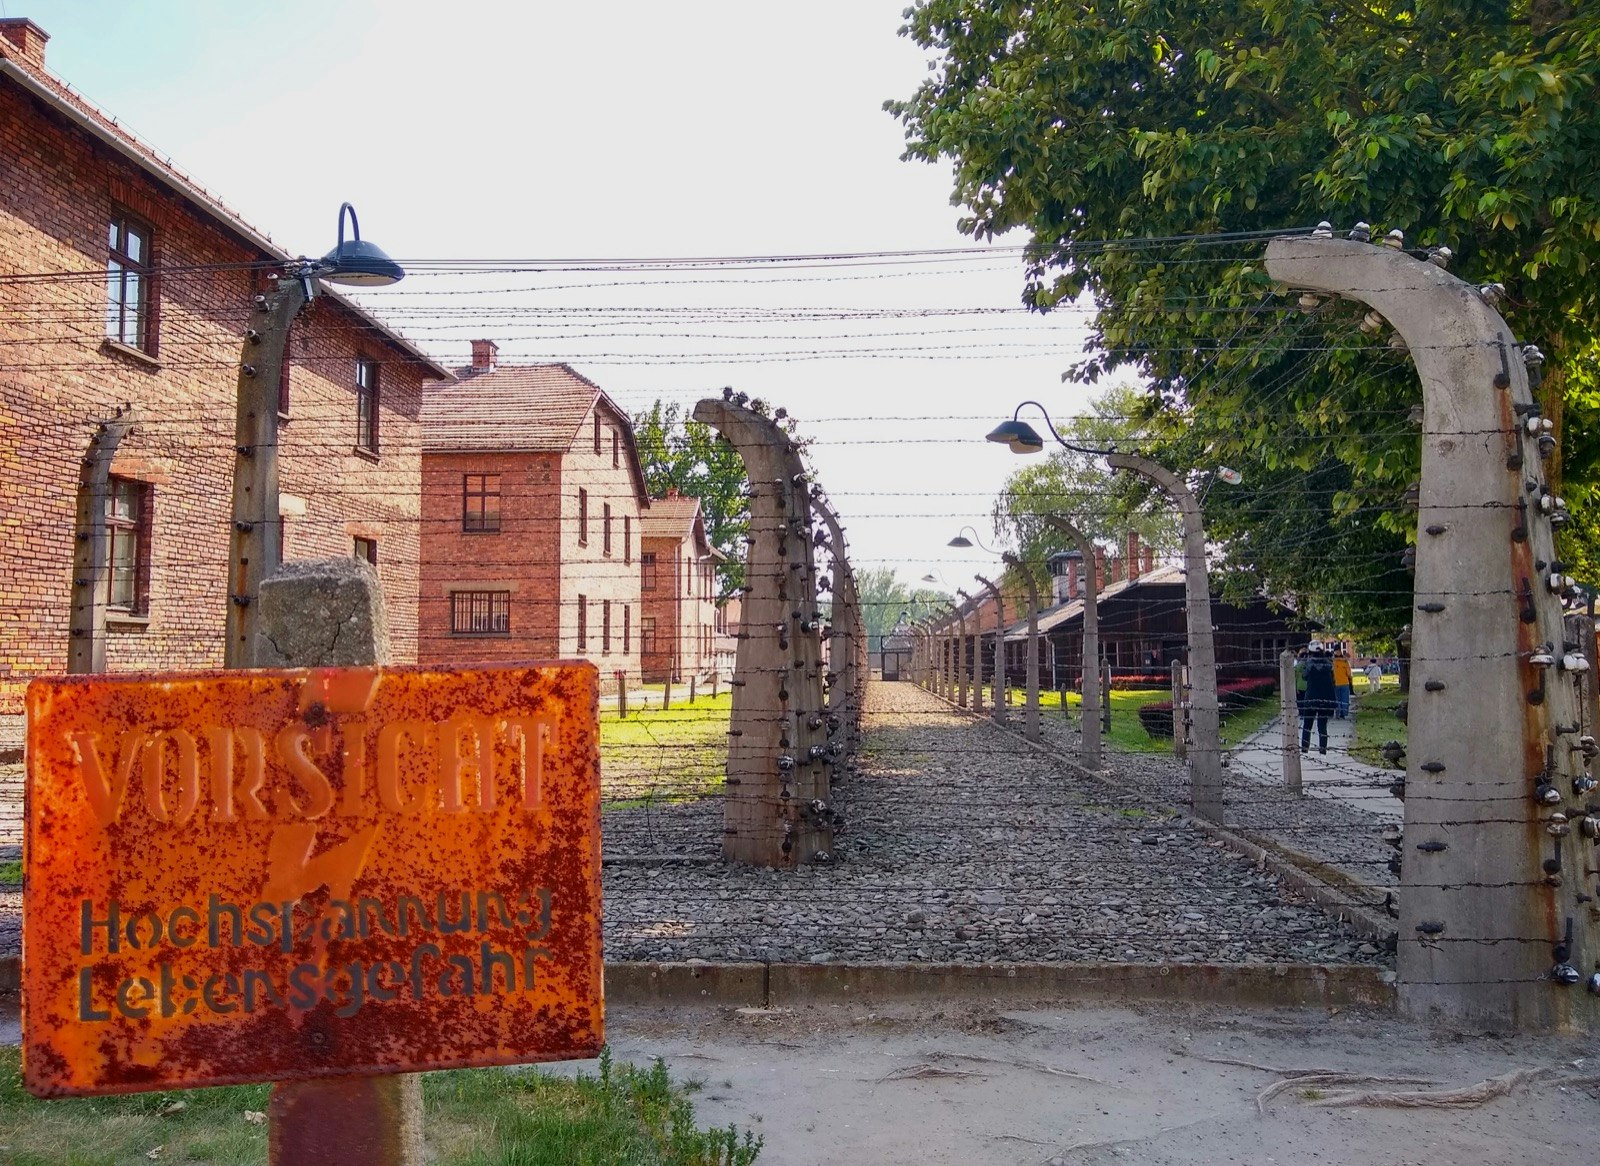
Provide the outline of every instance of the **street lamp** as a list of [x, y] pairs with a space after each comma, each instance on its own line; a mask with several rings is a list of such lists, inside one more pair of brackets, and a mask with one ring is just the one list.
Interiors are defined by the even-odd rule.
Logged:
[[[1200, 817], [1222, 822], [1224, 795], [1221, 761], [1220, 718], [1205, 541], [1199, 502], [1179, 475], [1142, 456], [1107, 449], [1097, 450], [1071, 444], [1060, 435], [1042, 404], [1028, 400], [1017, 407], [1011, 419], [1000, 424], [986, 436], [989, 441], [1006, 445], [1016, 454], [1033, 454], [1044, 450], [1044, 439], [1027, 423], [1020, 420], [1021, 409], [1028, 404], [1038, 408], [1056, 442], [1070, 451], [1104, 456], [1112, 470], [1128, 469], [1159, 485], [1172, 499], [1181, 514], [1185, 539], [1186, 617], [1190, 675], [1190, 712], [1194, 738], [1191, 754], [1191, 806]], [[1224, 468], [1215, 475], [1235, 485], [1243, 476]]]
[[[976, 530], [969, 525], [961, 527], [961, 532], [947, 543], [949, 547], [965, 549], [976, 547], [990, 554], [998, 555], [1002, 553], [982, 543]], [[964, 536], [969, 532], [972, 536], [971, 540]]]
[[[338, 223], [338, 236], [335, 248], [322, 258], [313, 274], [326, 281], [349, 286], [388, 286], [400, 281], [405, 275], [403, 268], [375, 245], [361, 238], [358, 219], [352, 205], [346, 202], [341, 205]], [[344, 235], [345, 219], [348, 214], [353, 237], [347, 241]]]
[[[278, 456], [280, 387], [291, 325], [302, 309], [315, 297], [317, 280], [357, 287], [387, 286], [404, 278], [404, 270], [376, 246], [360, 238], [359, 224], [353, 206], [343, 202], [339, 212], [336, 246], [319, 261], [301, 257], [286, 264], [274, 292], [255, 296], [252, 323], [247, 327], [238, 376], [236, 426], [224, 667], [251, 667], [256, 623], [256, 602], [261, 581], [281, 563]], [[352, 237], [345, 238], [345, 217], [348, 213]]]
[[1016, 454], [1024, 455], [1042, 452], [1045, 447], [1044, 438], [1029, 424], [1019, 419], [1023, 407], [1031, 405], [1039, 410], [1053, 438], [1065, 448], [1077, 452], [1102, 455], [1110, 451], [1079, 446], [1065, 440], [1055, 427], [1045, 407], [1037, 401], [1029, 400], [1018, 405], [1012, 419], [1003, 422], [985, 436], [988, 441], [1006, 445]]

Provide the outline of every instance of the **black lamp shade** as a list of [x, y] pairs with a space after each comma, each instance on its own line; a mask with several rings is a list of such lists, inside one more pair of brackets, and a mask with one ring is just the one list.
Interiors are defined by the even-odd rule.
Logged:
[[987, 435], [987, 441], [1008, 445], [1014, 453], [1023, 454], [1039, 452], [1044, 449], [1044, 441], [1037, 431], [1028, 423], [1015, 419], [1003, 422]]
[[375, 245], [357, 238], [343, 242], [321, 259], [322, 266], [329, 269], [318, 273], [321, 278], [336, 284], [355, 286], [386, 286], [397, 282], [403, 278], [405, 273], [402, 267]]
[[959, 535], [949, 541], [947, 545], [951, 547], [960, 548], [971, 548], [975, 544], [963, 535]]
[[[404, 269], [376, 246], [360, 238], [358, 219], [351, 204], [345, 202], [340, 208], [337, 246], [323, 258], [316, 274], [329, 282], [352, 286], [386, 286], [397, 282], [405, 276]], [[345, 220], [348, 215], [352, 238], [345, 239]]]

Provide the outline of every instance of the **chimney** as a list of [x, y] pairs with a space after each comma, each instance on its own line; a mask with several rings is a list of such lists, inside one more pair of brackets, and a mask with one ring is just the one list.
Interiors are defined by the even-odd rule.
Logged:
[[482, 339], [471, 341], [472, 357], [471, 371], [474, 375], [494, 371], [497, 366], [498, 345], [491, 340]]
[[1065, 586], [1064, 599], [1069, 600], [1076, 598], [1077, 594], [1078, 575], [1082, 559], [1076, 558], [1067, 558], [1065, 566]]
[[1110, 581], [1108, 574], [1108, 568], [1106, 554], [1103, 548], [1096, 547], [1095, 552], [1095, 562], [1094, 567], [1097, 584], [1097, 591], [1103, 591]]
[[1126, 537], [1127, 549], [1128, 577], [1130, 581], [1139, 578], [1142, 558], [1140, 551], [1140, 538], [1137, 531], [1129, 530]]
[[9, 55], [20, 55], [25, 62], [43, 71], [45, 64], [45, 47], [49, 37], [39, 26], [25, 18], [0, 19], [0, 36], [17, 52]]
[[674, 486], [668, 486], [665, 493], [665, 498], [670, 499], [675, 499], [680, 497], [680, 491], [678, 487]]
[[1143, 555], [1143, 562], [1142, 573], [1147, 575], [1153, 573], [1154, 569], [1154, 548], [1146, 546], [1144, 550]]

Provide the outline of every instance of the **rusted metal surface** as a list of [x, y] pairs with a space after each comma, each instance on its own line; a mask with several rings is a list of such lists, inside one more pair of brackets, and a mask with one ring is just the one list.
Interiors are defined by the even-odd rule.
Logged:
[[408, 667], [35, 680], [28, 691], [23, 1078], [40, 1097], [596, 1056], [603, 1040], [600, 930], [597, 672], [590, 664], [561, 664], [440, 672]]

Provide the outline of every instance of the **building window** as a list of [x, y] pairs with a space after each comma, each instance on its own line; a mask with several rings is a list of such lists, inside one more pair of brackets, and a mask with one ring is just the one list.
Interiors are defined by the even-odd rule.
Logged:
[[593, 423], [593, 451], [596, 456], [602, 454], [602, 444], [601, 421], [598, 411], [594, 414]]
[[609, 655], [611, 648], [611, 619], [612, 601], [608, 599], [602, 602], [602, 652]]
[[612, 431], [611, 436], [611, 458], [613, 467], [620, 467], [620, 440], [619, 435], [616, 431]]
[[652, 655], [656, 653], [656, 618], [642, 615], [640, 622], [639, 637], [641, 654]]
[[641, 575], [641, 591], [652, 591], [656, 589], [658, 577], [657, 556], [655, 552], [643, 552], [640, 557]]
[[376, 454], [379, 447], [379, 408], [380, 398], [378, 361], [366, 358], [357, 358], [355, 372], [357, 419], [356, 448], [366, 452]]
[[622, 638], [622, 650], [625, 655], [631, 651], [631, 605], [624, 604], [623, 609]]
[[463, 488], [462, 529], [469, 532], [496, 532], [500, 530], [501, 475], [497, 474], [463, 474]]
[[603, 506], [602, 530], [603, 554], [609, 557], [612, 553], [612, 509], [610, 504], [606, 502]]
[[684, 596], [693, 598], [694, 590], [694, 582], [693, 565], [692, 560], [686, 557], [683, 562], [684, 568], [683, 574], [685, 585]]
[[578, 651], [587, 650], [587, 596], [580, 593], [577, 597], [577, 617], [576, 644]]
[[365, 538], [357, 536], [353, 541], [353, 557], [359, 560], [363, 560], [376, 568], [378, 562], [378, 541], [373, 538]]
[[625, 564], [631, 564], [632, 560], [631, 553], [631, 516], [623, 515], [623, 554]]
[[125, 215], [116, 214], [109, 224], [107, 277], [108, 297], [106, 326], [109, 339], [152, 354], [156, 353], [155, 330], [152, 325], [153, 285], [153, 265], [151, 259], [151, 228]]
[[488, 635], [510, 635], [509, 607], [510, 591], [459, 591], [451, 593], [451, 630], [453, 634]]
[[147, 612], [151, 555], [149, 486], [133, 479], [110, 478], [105, 517], [108, 530], [108, 606], [121, 611], [143, 614]]
[[588, 542], [588, 491], [584, 488], [580, 488], [578, 492], [578, 544], [585, 547]]

